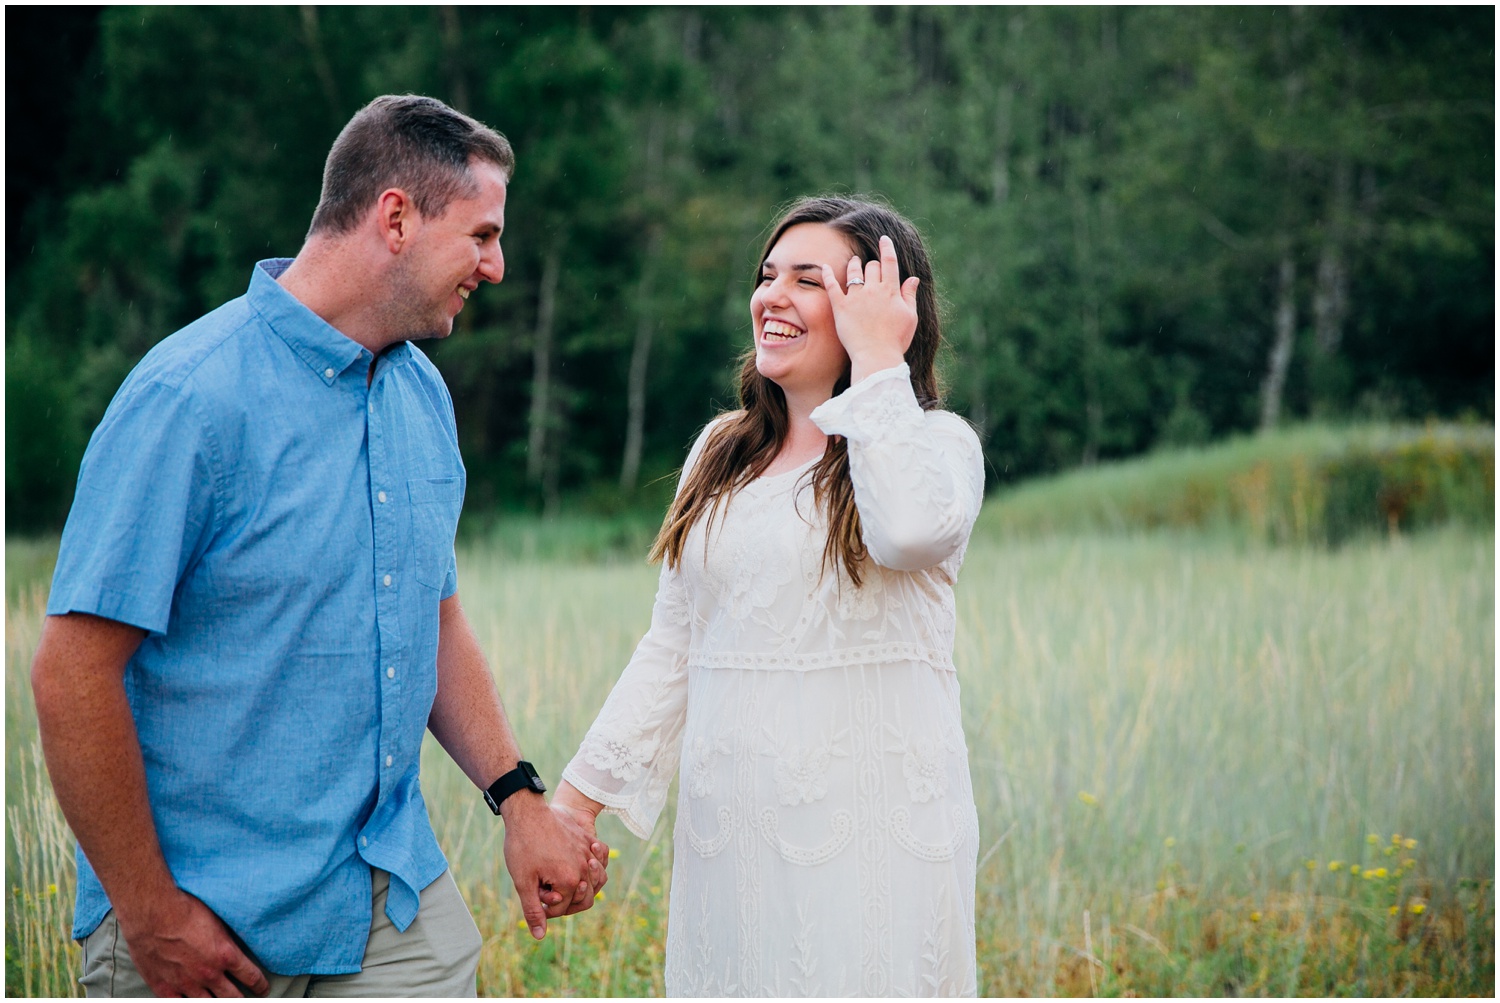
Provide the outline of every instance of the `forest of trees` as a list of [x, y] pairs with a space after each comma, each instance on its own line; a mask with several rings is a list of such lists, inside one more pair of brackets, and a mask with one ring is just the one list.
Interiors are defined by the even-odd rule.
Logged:
[[748, 299], [759, 243], [779, 204], [799, 194], [877, 192], [916, 221], [928, 238], [946, 317], [948, 402], [982, 430], [993, 487], [1021, 477], [1303, 419], [1494, 419], [1494, 8], [875, 8], [265, 7], [7, 8], [6, 519], [9, 531], [60, 526], [87, 437], [125, 374], [156, 340], [245, 288], [254, 260], [296, 254], [318, 195], [322, 160], [339, 128], [368, 99], [388, 91], [434, 94], [509, 135], [518, 157], [508, 205], [506, 282], [476, 294], [449, 340], [423, 343], [452, 388], [469, 475], [470, 508], [657, 505], [697, 428], [732, 399], [732, 371], [748, 339]]

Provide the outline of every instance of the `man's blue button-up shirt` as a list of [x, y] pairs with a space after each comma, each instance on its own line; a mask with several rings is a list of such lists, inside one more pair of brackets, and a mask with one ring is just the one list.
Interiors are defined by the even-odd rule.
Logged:
[[[401, 930], [416, 917], [420, 891], [446, 869], [419, 788], [419, 752], [436, 689], [439, 601], [457, 590], [453, 542], [465, 486], [450, 396], [426, 356], [404, 342], [374, 357], [303, 306], [275, 282], [289, 260], [260, 262], [247, 292], [161, 342], [126, 379], [89, 444], [59, 555], [47, 613], [85, 612], [140, 627], [149, 633], [126, 669], [125, 685], [141, 744], [152, 812], [167, 863], [178, 885], [213, 908], [272, 972], [331, 975], [359, 970], [371, 923], [371, 865], [392, 873], [386, 913]], [[109, 902], [82, 852], [73, 936], [86, 937], [109, 911]]]

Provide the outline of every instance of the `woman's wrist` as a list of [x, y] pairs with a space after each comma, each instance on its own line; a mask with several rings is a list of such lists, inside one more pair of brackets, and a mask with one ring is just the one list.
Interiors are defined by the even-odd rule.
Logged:
[[585, 811], [596, 818], [604, 809], [605, 805], [588, 797], [580, 792], [569, 781], [565, 779], [560, 782], [552, 801], [554, 807], [563, 807], [570, 810]]
[[887, 348], [872, 349], [851, 355], [850, 383], [853, 385], [878, 372], [898, 367], [905, 361], [903, 353], [893, 347]]

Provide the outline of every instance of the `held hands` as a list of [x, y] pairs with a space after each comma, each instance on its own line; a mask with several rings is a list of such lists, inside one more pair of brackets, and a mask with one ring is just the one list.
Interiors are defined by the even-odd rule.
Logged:
[[894, 242], [883, 235], [880, 239], [880, 258], [861, 265], [857, 254], [849, 260], [845, 287], [836, 282], [834, 269], [826, 264], [822, 266], [823, 281], [831, 303], [837, 334], [851, 360], [851, 385], [874, 373], [900, 365], [916, 331], [917, 323], [916, 295], [920, 280], [912, 275], [902, 282]]
[[524, 792], [506, 799], [501, 808], [505, 819], [504, 858], [522, 905], [524, 919], [533, 937], [539, 941], [546, 935], [547, 919], [580, 912], [592, 907], [596, 895], [607, 882], [608, 847], [595, 834], [591, 818], [585, 826], [575, 813], [559, 806], [549, 806], [543, 799]]

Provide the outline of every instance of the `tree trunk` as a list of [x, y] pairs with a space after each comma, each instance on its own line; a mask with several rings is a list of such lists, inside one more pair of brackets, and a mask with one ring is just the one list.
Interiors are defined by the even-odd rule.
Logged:
[[992, 162], [992, 196], [995, 203], [1003, 203], [1008, 199], [1010, 188], [1010, 176], [1009, 153], [1011, 142], [1013, 113], [1016, 90], [1014, 84], [1006, 84], [1000, 88], [997, 105], [994, 154]]
[[464, 56], [465, 52], [458, 11], [456, 5], [441, 5], [439, 9], [444, 65], [448, 79], [449, 103], [458, 111], [468, 113], [470, 105]]
[[637, 324], [627, 376], [627, 410], [624, 447], [619, 485], [623, 492], [634, 492], [638, 478], [643, 446], [649, 356], [656, 323], [652, 299], [657, 262], [660, 255], [662, 226], [658, 219], [664, 211], [662, 192], [664, 148], [667, 123], [658, 109], [649, 112], [645, 133], [645, 148], [640, 189], [645, 197], [646, 211], [652, 220], [647, 226], [647, 235], [635, 300]]
[[637, 294], [637, 325], [627, 378], [627, 414], [624, 452], [619, 486], [623, 492], [632, 493], [637, 485], [643, 447], [649, 355], [657, 319], [651, 302], [661, 243], [660, 228], [653, 226], [648, 237]]
[[1274, 335], [1265, 378], [1263, 384], [1260, 429], [1267, 432], [1278, 423], [1284, 386], [1294, 344], [1296, 317], [1295, 299], [1296, 269], [1290, 241], [1283, 236], [1279, 268], [1277, 303], [1274, 318]]
[[1091, 226], [1089, 201], [1077, 178], [1082, 172], [1081, 155], [1062, 166], [1073, 210], [1075, 267], [1077, 271], [1082, 343], [1079, 362], [1084, 400], [1084, 444], [1079, 463], [1088, 467], [1097, 462], [1102, 444], [1104, 425], [1101, 379], [1103, 363], [1103, 338], [1100, 295], [1096, 273], [1096, 254]]
[[1352, 168], [1347, 158], [1340, 158], [1334, 169], [1329, 216], [1320, 253], [1313, 304], [1315, 343], [1320, 355], [1331, 356], [1338, 351], [1348, 310], [1348, 272], [1345, 257], [1345, 248], [1352, 195]]
[[329, 110], [331, 120], [337, 123], [343, 122], [344, 114], [334, 76], [321, 39], [318, 8], [313, 5], [301, 5], [300, 10], [305, 42], [308, 47], [313, 68]]
[[541, 483], [546, 465], [549, 426], [552, 422], [552, 358], [554, 335], [555, 304], [563, 238], [558, 235], [545, 254], [539, 288], [536, 323], [533, 344], [533, 378], [527, 456], [527, 480], [533, 483]]
[[981, 317], [974, 316], [970, 324], [970, 356], [969, 367], [972, 381], [969, 393], [969, 417], [979, 433], [982, 441], [987, 435], [989, 419], [987, 400], [986, 362], [988, 357], [987, 330]]

